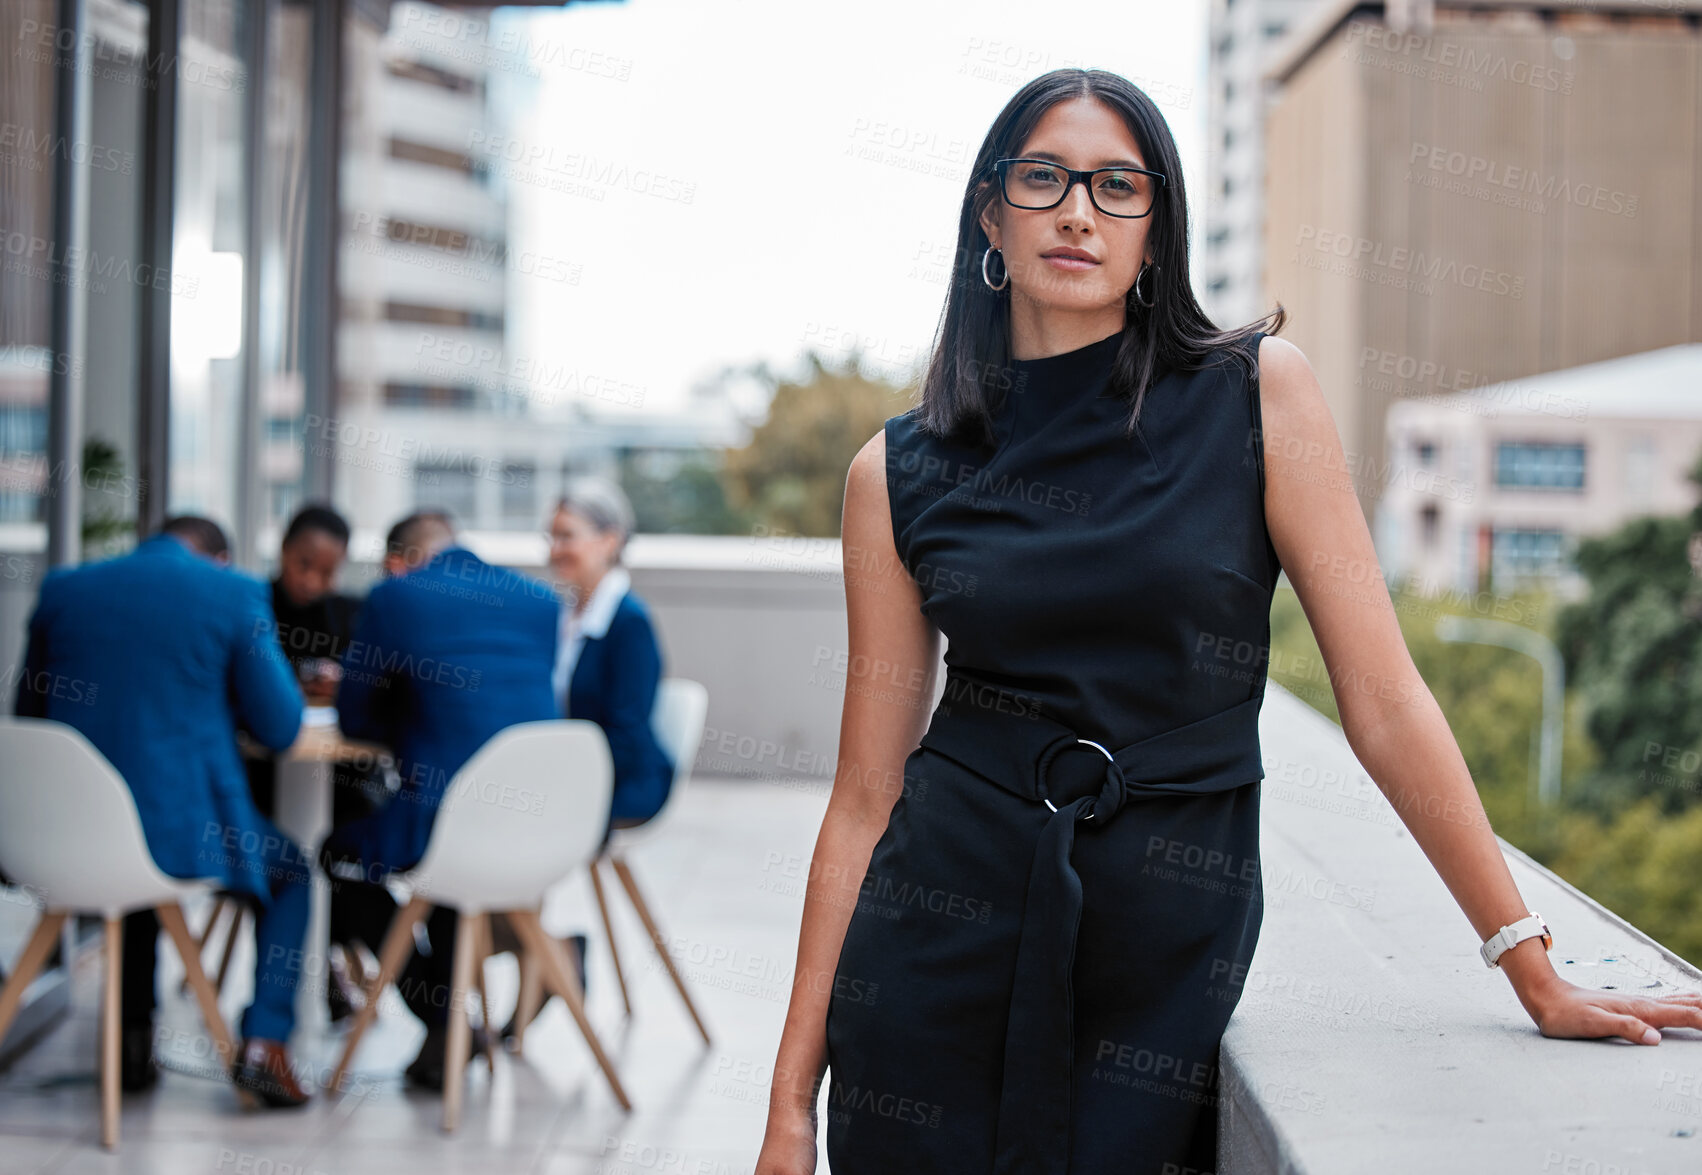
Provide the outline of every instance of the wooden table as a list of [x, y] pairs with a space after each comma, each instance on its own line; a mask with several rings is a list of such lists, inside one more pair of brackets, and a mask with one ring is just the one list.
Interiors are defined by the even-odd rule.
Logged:
[[330, 1024], [325, 992], [329, 978], [328, 944], [330, 887], [316, 863], [317, 849], [332, 827], [332, 781], [334, 765], [390, 763], [389, 751], [381, 745], [346, 739], [335, 725], [335, 711], [327, 706], [308, 706], [297, 741], [287, 750], [278, 754], [275, 793], [275, 823], [315, 862], [308, 929], [303, 946], [301, 981], [296, 994], [297, 1037], [327, 1034]]

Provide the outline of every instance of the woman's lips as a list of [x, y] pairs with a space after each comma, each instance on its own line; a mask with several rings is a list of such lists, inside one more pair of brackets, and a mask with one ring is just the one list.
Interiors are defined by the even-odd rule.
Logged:
[[1055, 268], [1067, 271], [1081, 271], [1097, 267], [1097, 262], [1070, 255], [1045, 255], [1042, 259]]

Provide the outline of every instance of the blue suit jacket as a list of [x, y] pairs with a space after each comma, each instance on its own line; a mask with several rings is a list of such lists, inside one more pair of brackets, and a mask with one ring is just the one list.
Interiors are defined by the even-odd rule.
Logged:
[[560, 601], [550, 585], [486, 563], [464, 548], [450, 547], [418, 570], [375, 586], [362, 609], [343, 663], [343, 675], [336, 701], [341, 729], [350, 737], [387, 743], [396, 753], [402, 788], [383, 809], [337, 832], [337, 844], [357, 849], [362, 861], [391, 870], [410, 868], [424, 855], [438, 807], [450, 779], [492, 736], [517, 723], [558, 718], [551, 684]]
[[304, 702], [278, 641], [266, 585], [203, 558], [169, 535], [143, 541], [129, 556], [55, 571], [45, 579], [30, 623], [26, 666], [14, 706], [18, 715], [61, 721], [78, 729], [123, 775], [135, 798], [149, 851], [163, 873], [182, 878], [218, 878], [227, 887], [269, 900], [263, 841], [274, 832], [254, 807], [234, 735], [239, 724], [269, 749], [282, 750], [295, 741]]
[[567, 717], [595, 721], [605, 732], [613, 760], [615, 783], [611, 820], [641, 820], [651, 818], [661, 807], [671, 787], [675, 767], [656, 738], [651, 721], [664, 664], [647, 608], [630, 589], [622, 598], [603, 638], [587, 637], [574, 666], [567, 697]]

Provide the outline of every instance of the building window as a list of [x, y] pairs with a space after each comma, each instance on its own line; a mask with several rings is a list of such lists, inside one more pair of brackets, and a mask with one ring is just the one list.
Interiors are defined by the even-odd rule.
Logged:
[[22, 454], [45, 453], [47, 445], [48, 420], [46, 406], [33, 404], [12, 405], [0, 404], [0, 452], [9, 458]]
[[447, 511], [458, 523], [474, 523], [477, 515], [477, 479], [465, 458], [415, 463], [414, 472], [416, 509], [435, 508]]
[[367, 231], [396, 243], [427, 248], [486, 263], [501, 264], [506, 260], [506, 243], [499, 239], [490, 239], [462, 230], [394, 217], [382, 218]]
[[1427, 550], [1434, 550], [1439, 536], [1439, 509], [1435, 503], [1427, 503], [1420, 509], [1420, 534], [1423, 547]]
[[414, 323], [442, 326], [456, 326], [500, 332], [503, 328], [503, 316], [499, 313], [390, 301], [385, 302], [385, 317], [387, 321]]
[[538, 477], [536, 465], [531, 462], [504, 462], [502, 470], [500, 499], [503, 525], [507, 528], [535, 528], [539, 520], [537, 500]]
[[1531, 442], [1501, 442], [1496, 445], [1494, 479], [1496, 487], [1523, 489], [1546, 489], [1582, 491], [1584, 487], [1585, 450], [1583, 444], [1562, 444]]
[[477, 398], [475, 389], [465, 385], [447, 385], [388, 381], [383, 388], [383, 400], [388, 406], [407, 408], [467, 408], [475, 405]]
[[1511, 579], [1543, 579], [1555, 577], [1568, 569], [1568, 557], [1566, 537], [1563, 531], [1549, 529], [1496, 528], [1492, 535], [1492, 566], [1495, 583], [1499, 589]]
[[475, 170], [475, 160], [464, 152], [438, 147], [409, 140], [393, 137], [389, 141], [389, 155], [393, 158], [439, 167], [471, 175]]
[[480, 82], [476, 79], [415, 60], [392, 60], [386, 63], [387, 71], [393, 76], [420, 82], [456, 93], [475, 94], [480, 90]]

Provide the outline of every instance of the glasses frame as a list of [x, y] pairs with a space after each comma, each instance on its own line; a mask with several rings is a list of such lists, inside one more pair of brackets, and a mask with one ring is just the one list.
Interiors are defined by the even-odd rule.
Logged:
[[[1031, 157], [1014, 157], [997, 160], [992, 168], [998, 178], [1001, 197], [1010, 206], [1023, 210], [1048, 210], [1062, 204], [1075, 184], [1081, 183], [1085, 186], [1093, 207], [1104, 215], [1121, 219], [1139, 219], [1150, 215], [1157, 205], [1159, 193], [1166, 185], [1166, 176], [1162, 173], [1138, 167], [1121, 166], [1082, 170], [1068, 168], [1056, 161]], [[1091, 179], [1100, 172], [1137, 173], [1154, 177], [1159, 183], [1151, 204], [1143, 213], [1127, 214], [1111, 211], [1098, 204]], [[1028, 162], [1043, 164], [1065, 174], [1067, 178], [1063, 191], [1053, 203], [1042, 206], [1029, 206], [1016, 203], [1010, 196], [1006, 187], [1009, 164]]]

